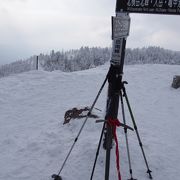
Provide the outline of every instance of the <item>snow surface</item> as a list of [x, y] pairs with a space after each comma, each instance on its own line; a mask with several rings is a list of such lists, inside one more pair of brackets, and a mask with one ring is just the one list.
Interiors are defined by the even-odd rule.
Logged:
[[[65, 73], [58, 71], [51, 72], [39, 71], [33, 71], [0, 79], [0, 179], [13, 180], [50, 180], [53, 173], [57, 173], [79, 130], [84, 120], [73, 120], [67, 125], [63, 125], [65, 111], [73, 107], [82, 106], [91, 106], [94, 99], [103, 81], [108, 70], [108, 64], [100, 67], [84, 71], [69, 73]], [[124, 77], [129, 83], [126, 87], [128, 95], [136, 121], [150, 168], [153, 172], [152, 175], [155, 180], [179, 180], [180, 174], [180, 111], [180, 89], [175, 89], [171, 88], [172, 79], [174, 75], [179, 74], [180, 66], [166, 65], [133, 65], [124, 67]], [[102, 127], [102, 124], [96, 124], [94, 119], [89, 119], [80, 136], [70, 157], [61, 174], [64, 180], [89, 180]], [[129, 137], [133, 174], [134, 178], [141, 180], [149, 179], [146, 173], [146, 168], [135, 132], [128, 132]], [[123, 128], [118, 128], [118, 134], [120, 150], [121, 172], [123, 180], [130, 178], [128, 168], [128, 163]], [[94, 176], [94, 179], [99, 180], [104, 179], [104, 169], [105, 151], [101, 148]], [[104, 111], [106, 102], [107, 85], [95, 106]], [[117, 179], [115, 164], [114, 148], [111, 154], [111, 164], [110, 179], [113, 180]], [[133, 126], [127, 111], [126, 117], [129, 126]], [[94, 110], [94, 112], [103, 118], [104, 113]], [[121, 119], [121, 109], [119, 112], [119, 119]]]

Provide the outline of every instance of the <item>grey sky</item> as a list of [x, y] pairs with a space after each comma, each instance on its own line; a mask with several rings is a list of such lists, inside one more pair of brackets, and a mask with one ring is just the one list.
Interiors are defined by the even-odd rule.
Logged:
[[[0, 0], [0, 64], [26, 58], [32, 55], [42, 53], [49, 53], [52, 49], [57, 50], [77, 48], [84, 46], [111, 46], [111, 16], [115, 14], [115, 4], [116, 0], [50, 0]], [[130, 35], [127, 41], [127, 47], [133, 47], [131, 48], [153, 45], [175, 50], [180, 50], [180, 16], [174, 16], [131, 14], [131, 26]]]

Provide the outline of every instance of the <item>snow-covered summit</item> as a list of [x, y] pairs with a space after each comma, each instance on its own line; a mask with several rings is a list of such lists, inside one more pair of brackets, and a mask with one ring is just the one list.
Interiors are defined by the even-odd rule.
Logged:
[[[84, 71], [68, 73], [57, 71], [52, 72], [38, 71], [32, 71], [0, 79], [0, 168], [0, 179], [13, 180], [50, 180], [53, 173], [57, 173], [67, 153], [75, 138], [83, 120], [75, 120], [67, 125], [63, 125], [65, 111], [73, 107], [82, 106], [90, 106], [94, 99], [103, 81], [108, 70], [108, 64], [100, 67]], [[180, 145], [180, 115], [179, 111], [180, 103], [180, 89], [176, 89], [171, 88], [172, 79], [175, 74], [179, 74], [180, 66], [164, 65], [135, 65], [124, 67], [124, 77], [129, 83], [126, 87], [129, 98], [148, 160], [153, 173], [152, 174], [155, 180], [179, 180], [180, 174], [180, 153], [179, 149]], [[89, 119], [62, 173], [63, 180], [70, 180], [79, 179], [86, 180], [90, 179], [91, 172], [98, 142], [101, 131], [102, 124], [96, 124], [94, 119]], [[129, 131], [130, 153], [131, 151], [133, 173], [135, 178], [142, 180], [148, 179], [145, 166], [135, 133]], [[119, 128], [118, 134], [120, 150], [121, 172], [123, 180], [129, 178], [127, 157], [123, 129]], [[101, 147], [96, 170], [93, 179], [100, 180], [104, 179], [104, 166], [105, 152]], [[106, 86], [96, 105], [97, 108], [104, 110], [106, 102], [106, 98], [107, 86]], [[114, 150], [112, 150], [111, 166], [111, 170], [110, 174], [111, 180], [117, 180], [116, 174]], [[126, 117], [129, 125], [133, 126], [127, 112]], [[96, 112], [99, 116], [103, 117], [103, 112]], [[118, 117], [121, 119], [121, 112]]]

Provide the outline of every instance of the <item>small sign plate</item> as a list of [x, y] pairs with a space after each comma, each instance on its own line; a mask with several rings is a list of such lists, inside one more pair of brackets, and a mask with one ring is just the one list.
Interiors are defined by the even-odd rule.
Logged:
[[120, 38], [113, 41], [112, 55], [111, 58], [111, 63], [115, 65], [120, 65], [121, 58], [122, 54], [122, 48], [123, 38]]
[[112, 39], [123, 38], [128, 36], [129, 35], [130, 23], [130, 17], [127, 15], [123, 15], [125, 16], [120, 16], [112, 17]]

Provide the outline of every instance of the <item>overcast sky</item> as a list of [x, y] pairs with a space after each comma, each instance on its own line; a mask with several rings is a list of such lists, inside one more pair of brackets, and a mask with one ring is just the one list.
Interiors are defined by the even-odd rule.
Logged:
[[[115, 14], [115, 6], [116, 0], [0, 0], [0, 64], [7, 63], [20, 59], [24, 59], [32, 55], [43, 53], [49, 53], [52, 49], [57, 50], [77, 48], [84, 46], [103, 46], [101, 47], [111, 46], [111, 16]], [[153, 45], [180, 51], [180, 16], [174, 16], [131, 14], [131, 22], [130, 35], [127, 41], [127, 47], [133, 48]]]

